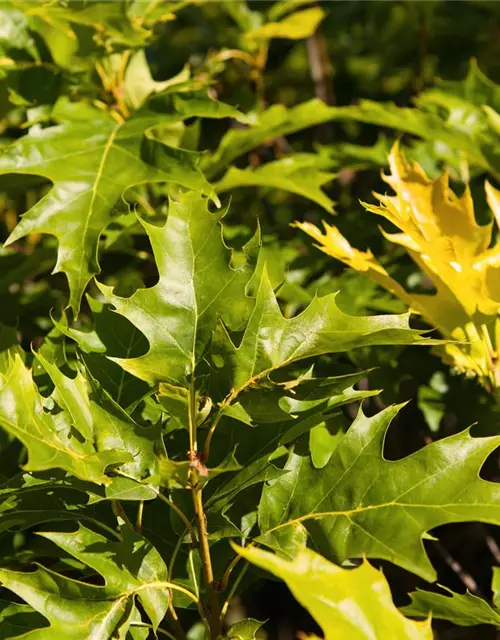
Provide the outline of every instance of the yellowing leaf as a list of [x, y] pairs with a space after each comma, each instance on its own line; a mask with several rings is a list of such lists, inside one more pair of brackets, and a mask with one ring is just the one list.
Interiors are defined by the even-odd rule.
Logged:
[[[409, 164], [395, 144], [389, 158], [391, 173], [383, 179], [394, 189], [395, 195], [376, 195], [380, 205], [364, 204], [367, 210], [385, 218], [399, 229], [398, 233], [381, 232], [387, 239], [404, 247], [421, 270], [432, 282], [437, 290], [435, 295], [411, 294], [395, 281], [369, 251], [363, 252], [354, 249], [336, 228], [324, 223], [324, 234], [312, 224], [304, 223], [296, 225], [316, 240], [320, 249], [366, 275], [400, 298], [432, 325], [438, 327], [444, 336], [461, 342], [440, 347], [441, 355], [459, 370], [479, 377], [486, 386], [500, 386], [500, 372], [496, 363], [500, 327], [498, 319], [500, 308], [500, 245], [490, 247], [494, 222], [481, 226], [476, 222], [472, 198], [468, 189], [459, 198], [449, 187], [447, 173], [435, 180], [430, 180], [420, 166]], [[500, 194], [492, 185], [486, 184], [488, 202], [497, 220], [500, 216]]]
[[318, 26], [325, 16], [325, 12], [320, 7], [315, 7], [293, 13], [279, 22], [271, 22], [263, 25], [247, 34], [247, 37], [256, 40], [266, 40], [274, 38], [280, 38], [297, 40], [306, 38], [314, 34]]
[[393, 604], [389, 586], [382, 572], [376, 569], [366, 561], [357, 569], [344, 569], [328, 561], [320, 555], [308, 549], [302, 550], [293, 561], [283, 559], [273, 554], [254, 547], [238, 548], [239, 553], [247, 560], [283, 579], [299, 602], [309, 611], [321, 627], [325, 635], [325, 640], [373, 640], [377, 639], [392, 640], [431, 640], [433, 636], [429, 620], [422, 622], [411, 621], [403, 616]]

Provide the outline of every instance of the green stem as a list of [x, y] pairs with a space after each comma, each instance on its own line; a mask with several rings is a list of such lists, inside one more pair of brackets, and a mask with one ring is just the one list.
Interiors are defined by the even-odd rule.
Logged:
[[248, 568], [248, 562], [246, 562], [236, 579], [223, 605], [221, 612], [222, 619], [224, 619], [230, 604]]
[[[178, 506], [172, 501], [159, 492], [157, 492], [157, 497], [167, 504], [179, 517], [183, 522], [187, 530], [191, 536], [192, 542], [195, 543], [197, 538], [195, 530], [190, 522], [186, 516]], [[181, 540], [182, 538], [185, 536], [181, 536]]]

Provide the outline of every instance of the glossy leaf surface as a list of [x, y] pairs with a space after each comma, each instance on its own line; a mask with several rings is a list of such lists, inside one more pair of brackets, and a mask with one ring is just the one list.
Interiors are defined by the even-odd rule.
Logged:
[[[314, 538], [316, 548], [340, 561], [348, 558], [365, 556], [388, 559], [431, 582], [435, 577], [435, 572], [424, 550], [422, 538], [429, 530], [446, 523], [467, 521], [500, 522], [498, 484], [486, 482], [477, 476], [488, 454], [500, 445], [499, 437], [473, 438], [465, 431], [432, 444], [401, 460], [389, 461], [383, 459], [383, 443], [388, 426], [398, 411], [399, 407], [390, 407], [370, 418], [360, 414], [337, 446], [327, 464], [321, 469], [315, 468], [309, 455], [292, 453], [285, 467], [288, 472], [265, 486], [259, 508], [260, 541], [294, 556], [294, 546], [286, 541], [304, 528]], [[389, 529], [384, 525], [388, 521], [394, 524]], [[461, 477], [463, 482], [456, 484], [456, 477]]]

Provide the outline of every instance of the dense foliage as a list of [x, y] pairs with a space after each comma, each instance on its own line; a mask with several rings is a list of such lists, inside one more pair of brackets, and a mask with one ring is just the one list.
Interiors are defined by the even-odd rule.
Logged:
[[500, 401], [500, 85], [495, 84], [500, 7], [497, 3], [450, 2], [229, 2], [141, 0], [1, 0], [0, 5], [0, 216], [3, 247], [0, 251], [0, 638], [232, 640], [297, 637], [409, 639], [495, 637], [500, 620], [499, 490]]

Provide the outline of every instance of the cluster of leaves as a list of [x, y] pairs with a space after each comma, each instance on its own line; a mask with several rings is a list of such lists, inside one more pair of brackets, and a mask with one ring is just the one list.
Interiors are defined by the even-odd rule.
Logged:
[[[495, 397], [455, 375], [429, 353], [431, 344], [460, 370], [474, 371], [488, 389], [498, 387], [498, 247], [491, 247], [493, 222], [481, 223], [481, 204], [474, 211], [468, 189], [460, 199], [449, 190], [448, 177], [471, 184], [498, 179], [500, 89], [472, 63], [465, 79], [422, 89], [411, 108], [373, 100], [335, 106], [326, 31], [335, 10], [352, 25], [387, 9], [331, 9], [309, 1], [267, 3], [134, 0], [6, 0], [0, 4], [1, 217], [6, 239], [1, 253], [0, 408], [2, 479], [0, 513], [0, 638], [148, 639], [162, 635], [175, 639], [250, 640], [266, 632], [261, 621], [234, 615], [234, 598], [251, 590], [269, 573], [284, 581], [321, 627], [325, 638], [432, 638], [431, 618], [462, 626], [499, 625], [497, 569], [492, 578], [493, 601], [468, 593], [441, 594], [433, 548], [436, 527], [467, 522], [500, 525], [500, 491], [484, 463], [500, 444], [493, 419], [472, 436], [466, 422], [496, 412]], [[402, 231], [385, 237], [408, 250], [417, 267], [366, 228], [358, 234], [385, 253], [383, 261], [351, 247], [346, 239], [363, 214], [349, 195], [350, 183], [368, 173], [368, 185], [389, 158], [394, 196], [379, 196], [380, 206], [366, 205]], [[388, 428], [409, 409], [385, 401], [401, 398], [401, 380], [414, 377], [419, 404], [436, 440], [388, 453]], [[307, 55], [313, 80], [302, 96], [282, 97], [279, 78], [269, 86], [269, 73], [282, 46], [291, 69]], [[428, 587], [411, 593], [411, 603], [398, 611], [386, 578], [374, 564], [381, 561]], [[288, 225], [294, 218], [327, 251], [362, 273], [339, 272]], [[415, 11], [428, 26], [440, 3], [406, 4], [407, 18], [395, 12], [386, 23], [394, 30]], [[446, 433], [440, 420], [466, 388], [470, 411]], [[327, 224], [325, 236], [314, 225], [322, 211], [334, 213], [332, 181], [338, 186], [339, 229]], [[408, 306], [441, 330], [445, 343], [411, 327]], [[336, 143], [306, 146], [313, 126], [324, 142], [335, 125], [343, 138]], [[388, 131], [371, 147], [359, 123], [382, 126]], [[390, 139], [404, 132], [403, 151], [426, 169], [408, 164]], [[488, 202], [498, 219], [500, 197], [494, 186], [487, 184]], [[422, 61], [417, 90], [431, 77]], [[426, 278], [436, 286], [435, 296], [421, 293]], [[410, 80], [393, 77], [388, 86], [406, 87]], [[405, 430], [418, 436], [418, 426], [409, 422]], [[212, 24], [216, 36], [202, 47]]]
[[[472, 200], [468, 188], [459, 199], [449, 188], [448, 175], [444, 174], [435, 181], [429, 180], [419, 165], [411, 167], [395, 146], [390, 156], [391, 175], [383, 179], [395, 189], [397, 196], [377, 196], [382, 206], [366, 205], [367, 210], [384, 217], [400, 229], [401, 233], [392, 234], [381, 231], [387, 239], [406, 248], [410, 255], [435, 288], [435, 294], [410, 294], [394, 280], [370, 251], [364, 252], [354, 249], [335, 226], [324, 223], [325, 233], [310, 223], [297, 223], [299, 227], [318, 241], [318, 246], [327, 253], [360, 271], [400, 298], [428, 321], [431, 326], [439, 327], [444, 337], [454, 340], [441, 348], [445, 361], [449, 361], [457, 370], [478, 378], [490, 390], [500, 387], [500, 372], [498, 368], [498, 340], [500, 336], [500, 292], [499, 288], [500, 245], [491, 246], [493, 223], [480, 226], [476, 222]], [[500, 192], [490, 184], [486, 183], [487, 198], [495, 218], [500, 219]]]

